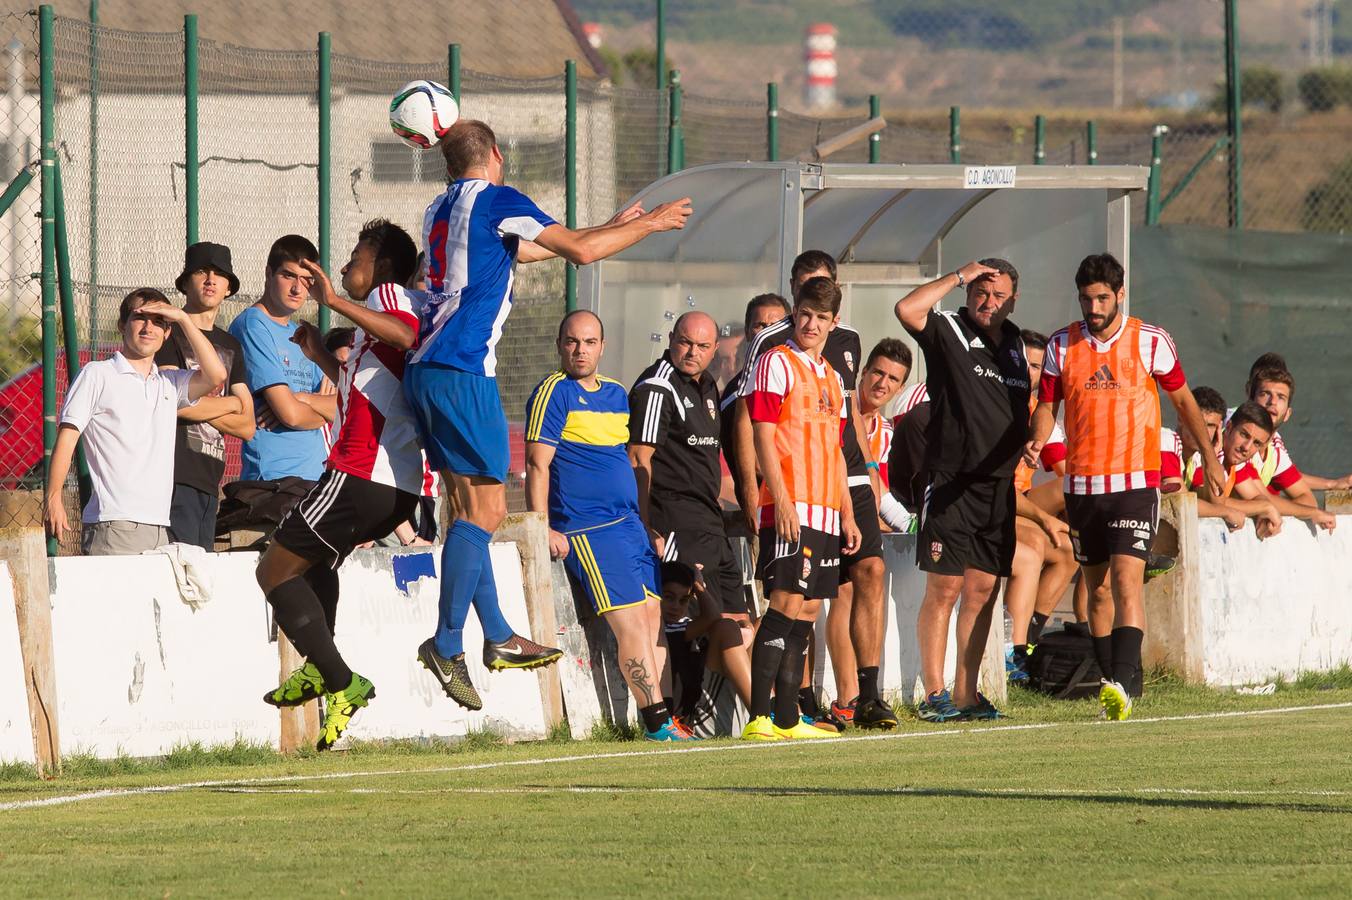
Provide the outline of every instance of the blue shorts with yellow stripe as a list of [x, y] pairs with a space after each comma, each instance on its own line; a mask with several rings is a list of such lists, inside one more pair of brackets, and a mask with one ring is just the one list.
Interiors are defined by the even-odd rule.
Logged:
[[609, 524], [567, 533], [569, 552], [564, 561], [570, 577], [583, 591], [595, 612], [602, 615], [611, 611], [642, 604], [651, 598], [660, 599], [660, 561], [652, 548], [642, 522], [636, 517], [628, 517]]

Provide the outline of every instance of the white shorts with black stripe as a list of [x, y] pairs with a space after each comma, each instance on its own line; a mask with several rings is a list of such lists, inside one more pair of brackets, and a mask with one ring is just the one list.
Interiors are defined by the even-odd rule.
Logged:
[[332, 469], [327, 468], [310, 493], [288, 512], [276, 530], [274, 538], [280, 545], [307, 560], [336, 569], [357, 545], [385, 537], [401, 523], [410, 519], [418, 503], [417, 495]]

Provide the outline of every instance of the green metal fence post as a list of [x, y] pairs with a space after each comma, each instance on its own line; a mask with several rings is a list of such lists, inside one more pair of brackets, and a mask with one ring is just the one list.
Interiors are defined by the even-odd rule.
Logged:
[[448, 46], [448, 86], [458, 106], [461, 100], [461, 44], [453, 43]]
[[[318, 241], [319, 263], [325, 272], [329, 272], [330, 256], [331, 202], [331, 104], [332, 100], [331, 81], [331, 35], [327, 32], [320, 32], [318, 38], [318, 85], [317, 89], [318, 121]], [[328, 330], [330, 317], [328, 307], [320, 306], [318, 312], [318, 326], [322, 333]]]
[[[575, 60], [568, 59], [565, 66], [565, 224], [568, 229], [577, 229], [577, 72]], [[577, 267], [569, 261], [565, 266], [566, 280], [566, 310], [570, 312], [577, 307]]]
[[[869, 163], [879, 163], [881, 158], [880, 147], [881, 133], [875, 131], [869, 135]], [[870, 119], [878, 118], [881, 114], [880, 96], [872, 93], [869, 97], [869, 113]]]
[[1087, 161], [1089, 165], [1097, 165], [1098, 158], [1097, 143], [1097, 129], [1095, 121], [1090, 120], [1086, 122], [1086, 133]]
[[656, 73], [656, 89], [660, 92], [667, 90], [667, 79], [665, 50], [666, 40], [665, 13], [665, 0], [656, 0], [656, 61], [655, 65]]
[[1040, 114], [1035, 117], [1034, 152], [1033, 164], [1037, 165], [1042, 165], [1045, 161], [1045, 116]]
[[[63, 340], [66, 362], [67, 384], [72, 383], [80, 370], [79, 347], [68, 236], [62, 172], [59, 155], [53, 168], [54, 247]], [[88, 502], [92, 489], [88, 466], [82, 443], [77, 445], [76, 466], [81, 508]]]
[[767, 161], [777, 161], [779, 157], [779, 107], [778, 86], [776, 82], [767, 83], [767, 105], [766, 118], [767, 140]]
[[1229, 183], [1229, 226], [1238, 229], [1243, 229], [1241, 114], [1242, 110], [1241, 81], [1239, 63], [1239, 42], [1237, 0], [1225, 0], [1225, 42], [1226, 66], [1227, 122], [1229, 139], [1228, 173]]
[[668, 156], [667, 175], [679, 171], [683, 168], [683, 137], [681, 120], [682, 108], [682, 91], [679, 70], [673, 69], [670, 73], [669, 89], [670, 95], [668, 141]]
[[960, 106], [951, 106], [949, 113], [949, 140], [950, 162], [954, 164], [961, 164], [960, 119]]
[[1161, 125], [1156, 125], [1152, 134], [1152, 145], [1150, 170], [1146, 205], [1145, 224], [1151, 226], [1158, 224], [1161, 208], [1161, 171], [1162, 139], [1168, 128]]
[[199, 242], [199, 168], [198, 113], [199, 67], [198, 19], [194, 13], [184, 16], [184, 89], [185, 111], [185, 192], [186, 244], [190, 245]]
[[[55, 102], [54, 53], [54, 15], [51, 5], [42, 5], [39, 10], [41, 193], [41, 322], [43, 383], [42, 394], [43, 467], [44, 485], [50, 472], [52, 452], [57, 430], [56, 387], [56, 317], [54, 183], [56, 154], [54, 136]], [[48, 538], [47, 553], [54, 556], [58, 548], [56, 539]]]
[[88, 235], [89, 308], [89, 339], [92, 346], [97, 341], [98, 333], [98, 205], [99, 195], [98, 162], [98, 113], [99, 85], [98, 72], [99, 0], [90, 0], [89, 7], [90, 32], [89, 47], [89, 152]]

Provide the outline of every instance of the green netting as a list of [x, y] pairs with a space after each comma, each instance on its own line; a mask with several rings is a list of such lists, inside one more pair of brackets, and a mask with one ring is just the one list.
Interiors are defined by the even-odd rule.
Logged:
[[1291, 420], [1280, 429], [1283, 438], [1302, 472], [1341, 478], [1352, 466], [1346, 450], [1352, 441], [1352, 413], [1347, 406], [1343, 382], [1352, 367], [1352, 347], [1341, 324], [1350, 310], [1344, 286], [1352, 276], [1352, 237], [1341, 235], [1299, 235], [1177, 226], [1138, 229], [1132, 239], [1132, 312], [1165, 328], [1174, 337], [1190, 384], [1212, 386], [1233, 406], [1245, 399], [1243, 392], [1250, 365], [1259, 354], [1273, 350], [1284, 355], [1297, 381]]
[[707, 97], [696, 94], [685, 94], [682, 99], [682, 123], [684, 142], [684, 162], [687, 167], [722, 161], [738, 161], [761, 160], [766, 158], [765, 104]]

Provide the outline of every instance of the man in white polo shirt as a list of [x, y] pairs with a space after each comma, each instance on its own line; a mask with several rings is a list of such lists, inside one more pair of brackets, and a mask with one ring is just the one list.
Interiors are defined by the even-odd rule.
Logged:
[[[118, 321], [123, 347], [110, 358], [86, 365], [68, 389], [47, 480], [45, 522], [49, 535], [60, 539], [70, 528], [61, 495], [78, 439], [83, 436], [93, 490], [82, 516], [82, 551], [88, 555], [136, 554], [166, 544], [173, 486], [175, 433], [178, 409], [193, 404], [223, 382], [228, 374], [213, 346], [183, 309], [171, 305], [160, 291], [145, 287], [129, 293], [121, 304]], [[190, 370], [160, 370], [153, 361], [174, 324], [187, 340], [201, 368]]]

